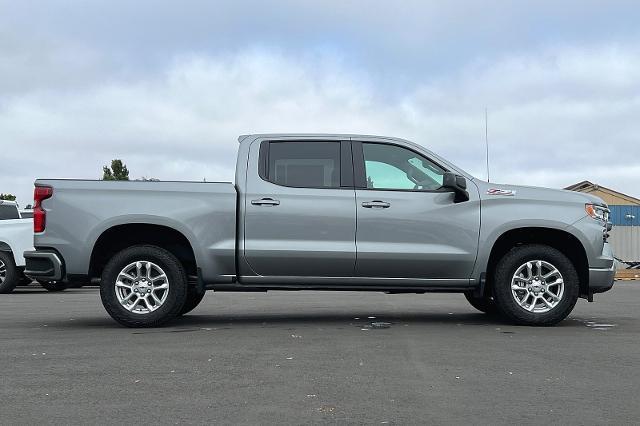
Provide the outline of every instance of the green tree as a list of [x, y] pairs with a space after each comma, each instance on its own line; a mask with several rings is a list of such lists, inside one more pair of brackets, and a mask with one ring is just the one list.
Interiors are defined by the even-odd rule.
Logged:
[[119, 159], [115, 159], [111, 161], [111, 167], [103, 166], [103, 180], [107, 180], [111, 181], [116, 180], [129, 180], [129, 172], [125, 164]]
[[0, 200], [13, 201], [17, 200], [16, 199], [16, 196], [12, 194], [6, 194], [0, 193]]

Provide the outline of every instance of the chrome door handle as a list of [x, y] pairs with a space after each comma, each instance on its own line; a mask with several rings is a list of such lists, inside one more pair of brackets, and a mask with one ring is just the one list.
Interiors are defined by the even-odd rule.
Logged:
[[270, 198], [261, 198], [263, 199], [252, 200], [250, 204], [255, 205], [276, 206], [280, 204], [280, 202], [281, 201]]
[[390, 203], [377, 200], [373, 200], [375, 201], [366, 202], [362, 202], [362, 207], [369, 208], [388, 208], [390, 207]]

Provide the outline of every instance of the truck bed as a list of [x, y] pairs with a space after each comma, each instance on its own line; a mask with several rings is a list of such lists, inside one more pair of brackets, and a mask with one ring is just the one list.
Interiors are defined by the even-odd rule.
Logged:
[[46, 232], [38, 235], [36, 248], [55, 247], [66, 261], [64, 267], [67, 274], [82, 276], [88, 274], [87, 267], [90, 263], [91, 249], [102, 235], [115, 227], [145, 224], [168, 227], [179, 231], [191, 244], [197, 263], [209, 276], [202, 277], [209, 281], [221, 281], [232, 280], [235, 275], [236, 214], [237, 190], [230, 182], [113, 181], [55, 179], [38, 179], [35, 186], [52, 186], [54, 196], [46, 200], [47, 222]]

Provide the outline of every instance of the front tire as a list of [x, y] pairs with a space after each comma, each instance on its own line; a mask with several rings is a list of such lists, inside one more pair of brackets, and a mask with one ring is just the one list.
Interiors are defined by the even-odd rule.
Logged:
[[493, 292], [497, 307], [504, 316], [517, 324], [545, 326], [553, 325], [565, 319], [573, 309], [579, 296], [579, 279], [574, 265], [562, 252], [550, 246], [534, 244], [513, 247], [497, 264]]
[[0, 251], [0, 293], [6, 294], [7, 293], [11, 293], [18, 284], [20, 280], [20, 275], [16, 267], [14, 259], [11, 253]]
[[492, 296], [481, 296], [483, 297], [474, 296], [473, 292], [465, 292], [464, 294], [466, 299], [472, 306], [481, 312], [485, 313], [489, 315], [494, 315], [498, 313], [498, 309]]
[[187, 290], [187, 297], [184, 305], [178, 315], [181, 316], [186, 314], [190, 312], [198, 306], [201, 302], [205, 296], [205, 292], [198, 292], [194, 286], [189, 286]]
[[176, 317], [184, 307], [187, 297], [187, 277], [182, 265], [176, 257], [168, 251], [158, 247], [149, 245], [138, 245], [123, 250], [115, 255], [107, 264], [103, 271], [100, 289], [101, 298], [105, 308], [114, 320], [127, 327], [154, 327], [159, 326]]

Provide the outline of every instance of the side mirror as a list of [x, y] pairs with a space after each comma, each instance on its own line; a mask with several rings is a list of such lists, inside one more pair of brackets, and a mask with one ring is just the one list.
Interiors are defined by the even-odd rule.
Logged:
[[452, 172], [445, 172], [443, 176], [443, 182], [442, 187], [452, 190], [455, 194], [454, 201], [456, 203], [467, 201], [469, 200], [469, 195], [465, 188], [467, 188], [466, 179], [462, 176], [457, 175]]

